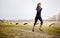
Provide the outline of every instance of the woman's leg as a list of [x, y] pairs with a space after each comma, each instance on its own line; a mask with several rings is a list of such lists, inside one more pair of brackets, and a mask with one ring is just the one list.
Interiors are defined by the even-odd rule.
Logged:
[[34, 27], [36, 25], [38, 18], [39, 17], [35, 17]]
[[40, 22], [41, 22], [39, 30], [42, 31], [43, 31], [42, 28], [43, 21], [41, 17], [39, 17]]
[[41, 23], [40, 27], [42, 27], [43, 23], [43, 21], [41, 17], [38, 19], [42, 22]]
[[32, 31], [34, 31], [34, 29], [38, 19], [39, 18], [35, 17], [35, 20]]

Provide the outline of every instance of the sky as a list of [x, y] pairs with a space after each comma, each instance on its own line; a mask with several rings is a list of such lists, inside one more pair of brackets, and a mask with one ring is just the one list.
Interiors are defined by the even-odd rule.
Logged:
[[41, 14], [42, 12], [42, 18], [43, 20], [48, 19], [54, 15], [58, 14], [60, 11], [60, 0], [0, 0], [0, 19], [14, 20], [19, 20], [20, 19], [24, 20], [29, 19], [35, 19], [36, 13], [36, 9], [37, 3], [39, 3], [40, 1], [41, 5], [42, 9], [43, 7]]

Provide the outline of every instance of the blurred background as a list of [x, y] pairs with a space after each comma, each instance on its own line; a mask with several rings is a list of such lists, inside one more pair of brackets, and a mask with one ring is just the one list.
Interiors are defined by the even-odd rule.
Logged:
[[43, 8], [42, 12], [42, 16], [43, 20], [52, 20], [50, 19], [56, 20], [60, 20], [60, 0], [0, 0], [0, 19], [13, 20], [30, 20], [35, 18], [36, 12], [36, 6], [38, 2], [41, 2], [42, 6], [41, 7]]

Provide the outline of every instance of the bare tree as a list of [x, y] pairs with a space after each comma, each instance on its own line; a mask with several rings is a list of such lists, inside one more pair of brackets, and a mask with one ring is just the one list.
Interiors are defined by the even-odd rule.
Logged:
[[50, 20], [56, 21], [56, 15], [55, 15], [51, 17]]
[[58, 21], [60, 21], [60, 13], [58, 13]]

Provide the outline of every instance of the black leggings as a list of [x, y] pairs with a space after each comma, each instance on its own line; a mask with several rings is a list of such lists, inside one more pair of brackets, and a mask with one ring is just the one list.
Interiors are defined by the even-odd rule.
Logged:
[[43, 22], [43, 21], [41, 17], [35, 17], [35, 19], [34, 26], [35, 26], [38, 20], [39, 19], [41, 23], [42, 26]]

